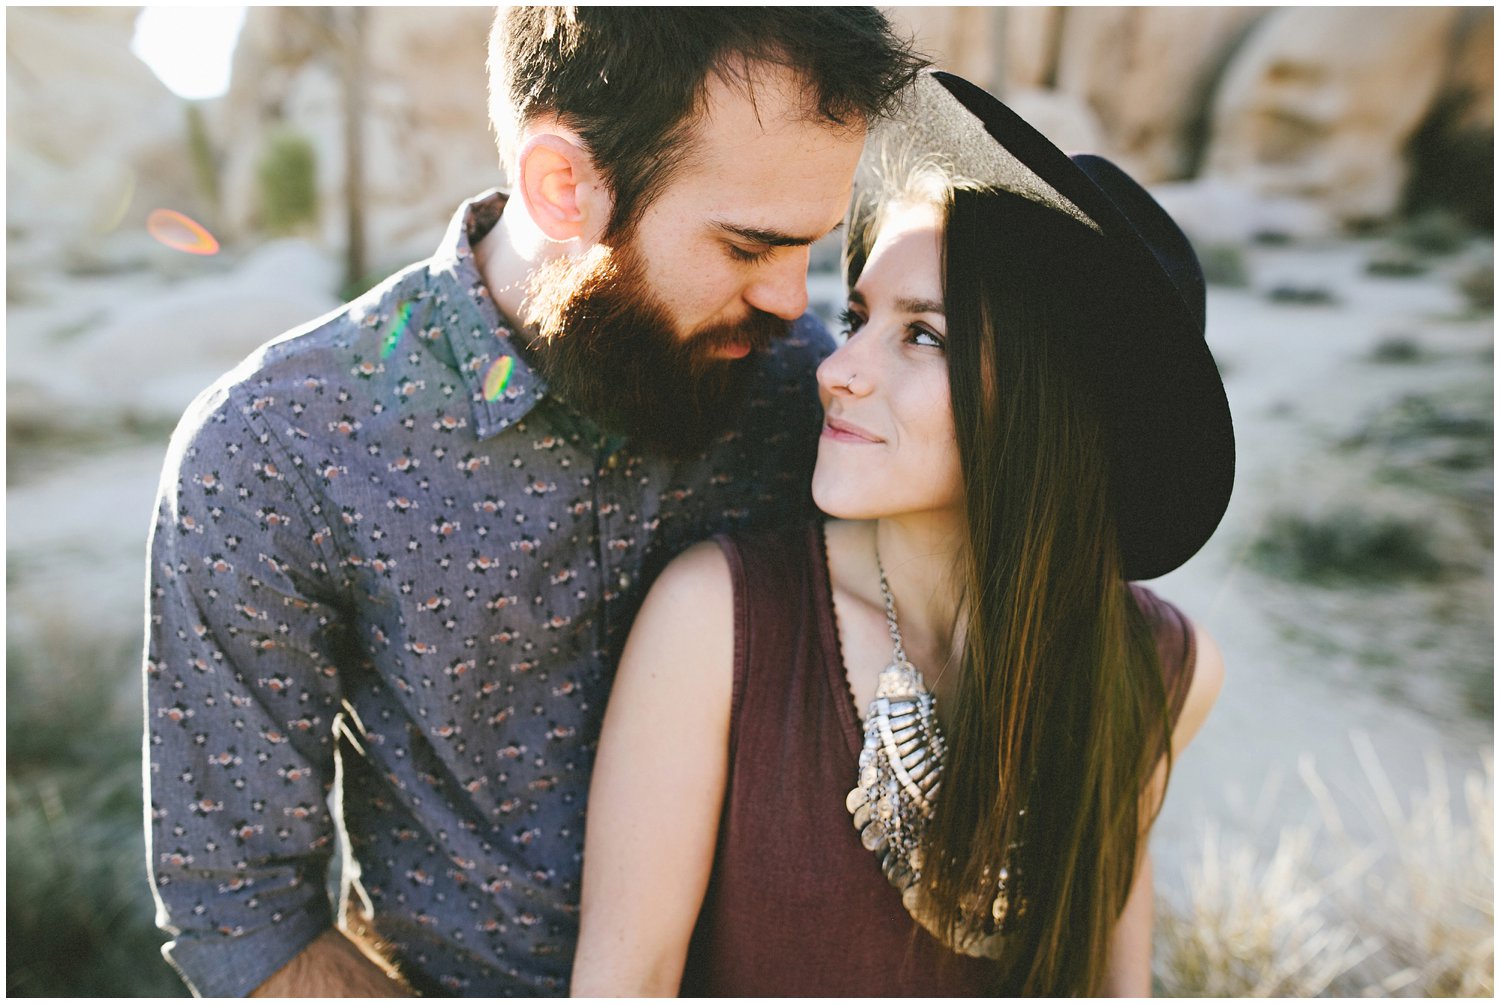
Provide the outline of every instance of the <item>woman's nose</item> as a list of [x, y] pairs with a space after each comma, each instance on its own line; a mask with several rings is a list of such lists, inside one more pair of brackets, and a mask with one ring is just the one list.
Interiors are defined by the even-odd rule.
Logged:
[[820, 364], [815, 373], [821, 389], [831, 396], [857, 396], [869, 390], [869, 380], [861, 378], [859, 372], [862, 353], [856, 348], [857, 336], [853, 336]]

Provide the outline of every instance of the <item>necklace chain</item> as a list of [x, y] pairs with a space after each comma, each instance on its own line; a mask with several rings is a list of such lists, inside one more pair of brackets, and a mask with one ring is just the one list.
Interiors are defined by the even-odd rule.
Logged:
[[877, 538], [874, 548], [880, 585], [886, 609], [886, 616], [890, 635], [892, 640], [894, 658], [897, 666], [911, 666], [905, 652], [896, 613], [894, 598], [888, 583], [885, 571], [881, 560]]
[[[923, 901], [924, 832], [943, 773], [946, 746], [934, 712], [932, 694], [905, 653], [892, 594], [876, 539], [874, 552], [893, 650], [893, 664], [882, 672], [876, 694], [865, 720], [865, 742], [859, 758], [860, 779], [845, 801], [865, 848], [875, 851], [886, 877], [901, 893], [906, 911], [931, 933], [943, 937]], [[948, 946], [966, 955], [998, 957], [1004, 931], [1026, 911], [1024, 901], [1011, 910], [1010, 894], [1018, 841], [1010, 846], [1010, 860], [992, 877], [985, 873], [995, 893], [968, 897], [962, 926]]]

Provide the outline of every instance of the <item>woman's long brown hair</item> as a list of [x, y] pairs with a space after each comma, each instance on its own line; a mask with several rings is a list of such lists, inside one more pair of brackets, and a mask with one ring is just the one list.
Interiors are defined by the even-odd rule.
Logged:
[[1125, 584], [1112, 509], [1108, 434], [1091, 388], [1109, 375], [1092, 372], [1073, 340], [1087, 326], [1132, 323], [1108, 312], [1102, 290], [1112, 279], [1100, 253], [1105, 238], [1059, 213], [1005, 192], [952, 191], [943, 246], [951, 397], [964, 481], [969, 543], [960, 574], [965, 626], [962, 677], [949, 722], [947, 764], [925, 850], [930, 902], [954, 935], [969, 904], [990, 904], [1001, 869], [1008, 869], [1011, 904], [1004, 953], [1005, 992], [1035, 995], [1098, 994], [1104, 978], [1109, 940], [1132, 883], [1144, 830], [1142, 794], [1166, 745], [1167, 707], [1162, 672], [1149, 627]]

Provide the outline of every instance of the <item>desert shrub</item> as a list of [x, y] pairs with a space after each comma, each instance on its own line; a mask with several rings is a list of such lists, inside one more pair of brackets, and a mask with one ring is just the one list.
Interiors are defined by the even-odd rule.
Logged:
[[1380, 250], [1367, 260], [1365, 270], [1368, 274], [1381, 277], [1404, 278], [1424, 275], [1430, 269], [1412, 250], [1397, 245]]
[[[1355, 736], [1355, 747], [1370, 787], [1370, 798], [1379, 827], [1378, 856], [1363, 873], [1363, 881], [1344, 903], [1345, 912], [1358, 918], [1361, 929], [1380, 942], [1384, 949], [1365, 970], [1371, 985], [1360, 990], [1434, 997], [1453, 996], [1493, 996], [1494, 864], [1494, 761], [1487, 755], [1482, 769], [1469, 771], [1464, 779], [1461, 808], [1450, 789], [1442, 759], [1428, 756], [1426, 785], [1403, 806], [1366, 736]], [[1353, 842], [1340, 834], [1339, 848], [1346, 851]], [[1334, 833], [1342, 831], [1335, 814]], [[1325, 816], [1335, 812], [1325, 804]]]
[[[1344, 441], [1346, 448], [1368, 447], [1378, 451], [1383, 472], [1391, 479], [1408, 481], [1453, 496], [1470, 505], [1488, 505], [1491, 478], [1482, 475], [1493, 467], [1493, 407], [1488, 386], [1454, 386], [1440, 392], [1405, 395], [1368, 418], [1358, 431]], [[1459, 483], [1449, 484], [1451, 474], [1463, 475]]]
[[159, 953], [165, 937], [154, 926], [154, 905], [146, 875], [143, 825], [140, 714], [129, 684], [138, 656], [123, 648], [65, 664], [11, 647], [8, 653], [6, 707], [7, 731], [7, 993], [22, 996], [181, 996], [186, 989]]
[[284, 234], [316, 219], [318, 210], [315, 149], [307, 138], [290, 128], [283, 127], [271, 131], [267, 136], [264, 149], [256, 166], [261, 224], [271, 233]]
[[1277, 247], [1293, 245], [1294, 240], [1291, 234], [1281, 230], [1273, 229], [1261, 229], [1254, 232], [1251, 238], [1254, 243], [1262, 246]]
[[1396, 516], [1376, 515], [1351, 507], [1316, 516], [1285, 512], [1274, 515], [1250, 551], [1263, 569], [1290, 579], [1317, 582], [1387, 582], [1397, 580], [1434, 580], [1445, 572], [1445, 564], [1436, 553], [1428, 525]]
[[1405, 335], [1392, 335], [1382, 338], [1371, 352], [1371, 360], [1378, 363], [1399, 364], [1413, 363], [1422, 359], [1424, 354], [1416, 339]]
[[1493, 310], [1493, 287], [1494, 271], [1492, 266], [1486, 265], [1471, 269], [1460, 277], [1457, 284], [1460, 292], [1465, 296], [1471, 308], [1477, 311]]
[[1338, 302], [1337, 296], [1329, 289], [1314, 285], [1306, 285], [1290, 282], [1284, 282], [1272, 286], [1266, 294], [1272, 302], [1306, 305], [1330, 305]]
[[1186, 867], [1188, 902], [1184, 907], [1163, 906], [1155, 933], [1154, 974], [1157, 992], [1164, 996], [1255, 997], [1310, 997], [1324, 994], [1376, 949], [1349, 922], [1335, 916], [1330, 897], [1334, 883], [1351, 881], [1351, 875], [1318, 876], [1313, 865], [1313, 830], [1291, 827], [1281, 833], [1274, 852], [1265, 860], [1246, 837], [1222, 837], [1216, 823], [1204, 827], [1198, 859]]
[[1157, 993], [1178, 996], [1493, 996], [1493, 759], [1465, 776], [1462, 812], [1451, 794], [1441, 760], [1429, 758], [1427, 787], [1402, 806], [1367, 739], [1357, 735], [1353, 741], [1368, 783], [1368, 790], [1352, 793], [1376, 828], [1367, 838], [1355, 839], [1346, 828], [1329, 790], [1309, 759], [1300, 768], [1303, 780], [1322, 809], [1322, 824], [1285, 827], [1268, 857], [1245, 835], [1223, 837], [1215, 823], [1205, 824], [1198, 854], [1185, 865], [1186, 902], [1161, 901], [1155, 934], [1154, 977]]
[[1451, 254], [1462, 249], [1470, 233], [1469, 229], [1457, 215], [1445, 209], [1431, 209], [1420, 213], [1401, 223], [1392, 235], [1398, 243], [1419, 253], [1433, 255]]
[[1239, 246], [1227, 244], [1216, 244], [1203, 247], [1198, 252], [1199, 262], [1207, 284], [1236, 288], [1247, 288], [1250, 283], [1249, 272], [1245, 262], [1244, 252]]

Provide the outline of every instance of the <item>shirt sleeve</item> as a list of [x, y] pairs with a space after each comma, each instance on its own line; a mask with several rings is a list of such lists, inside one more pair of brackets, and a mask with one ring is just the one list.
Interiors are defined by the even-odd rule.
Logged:
[[279, 969], [333, 923], [325, 882], [334, 836], [327, 796], [333, 781], [333, 720], [341, 702], [336, 657], [341, 621], [329, 599], [329, 535], [292, 453], [281, 445], [291, 434], [255, 409], [265, 401], [237, 403], [234, 390], [208, 390], [188, 412], [173, 439], [161, 481], [149, 548], [147, 645], [144, 663], [148, 867], [156, 897], [158, 925], [174, 938], [162, 950], [193, 990], [203, 996], [243, 996]]

